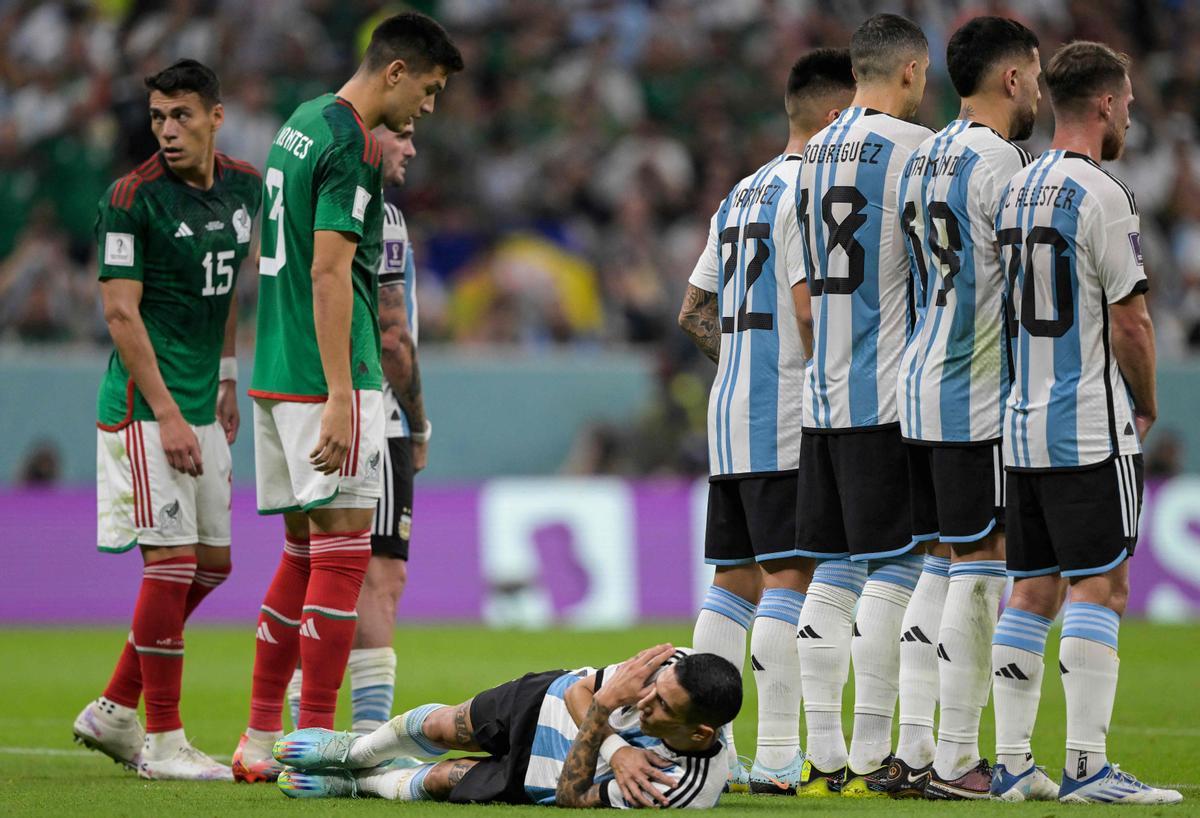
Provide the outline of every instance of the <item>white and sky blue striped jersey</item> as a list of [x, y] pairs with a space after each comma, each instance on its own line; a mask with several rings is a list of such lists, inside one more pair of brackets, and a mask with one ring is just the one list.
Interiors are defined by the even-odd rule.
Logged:
[[1101, 463], [1116, 456], [1140, 453], [1131, 398], [1112, 350], [1109, 305], [1148, 288], [1141, 251], [1140, 222], [1134, 197], [1128, 188], [1085, 155], [1051, 149], [1015, 175], [1002, 192], [995, 229], [1005, 267], [1013, 380], [1003, 423], [1006, 467], [1013, 470], [1070, 469]]
[[791, 282], [803, 278], [803, 258], [795, 205], [800, 156], [784, 154], [773, 159], [735, 186], [712, 217], [708, 242], [689, 280], [694, 287], [717, 294], [721, 331], [720, 355], [708, 407], [710, 475], [717, 477], [792, 471], [798, 468], [804, 359], [791, 292]]
[[1002, 311], [1004, 280], [995, 233], [995, 219], [1001, 190], [1014, 174], [1031, 161], [1029, 154], [981, 123], [957, 119], [923, 142], [907, 163], [899, 190], [899, 211], [909, 256], [909, 334], [899, 369], [897, 403], [902, 434], [906, 439], [931, 442], [974, 443], [993, 442], [1001, 438], [1001, 419], [1010, 381]]
[[[418, 312], [417, 305], [414, 255], [403, 215], [394, 205], [385, 202], [382, 250], [378, 274], [380, 287], [402, 285], [404, 289], [408, 325], [415, 347], [418, 337]], [[385, 434], [388, 438], [409, 436], [411, 432], [409, 422], [394, 393], [385, 378], [383, 392], [386, 412]]]
[[[647, 736], [641, 732], [637, 707], [627, 707], [611, 714], [610, 724], [614, 731], [632, 745], [649, 750], [672, 764], [663, 771], [677, 780], [673, 787], [655, 783], [656, 787], [667, 795], [671, 808], [709, 808], [715, 806], [726, 783], [728, 771], [724, 758], [724, 745], [719, 739], [704, 753], [687, 753], [674, 751], [657, 738]], [[553, 682], [543, 700], [525, 781], [525, 791], [533, 802], [545, 805], [554, 804], [557, 785], [571, 745], [579, 731], [565, 704], [564, 695], [570, 687], [593, 673], [597, 673], [596, 690], [601, 689], [606, 675], [614, 671], [618, 665], [611, 665], [599, 670], [588, 666], [565, 674]], [[625, 809], [637, 806], [626, 802], [608, 764], [601, 757], [598, 761], [594, 782], [602, 785], [601, 797], [606, 806]], [[682, 647], [664, 667], [691, 651]]]
[[797, 203], [805, 251], [804, 259], [812, 302], [814, 347], [803, 405], [803, 428], [816, 431], [876, 427], [896, 423], [896, 379], [906, 334], [908, 259], [897, 207], [897, 193], [904, 166], [915, 149], [932, 133], [929, 129], [871, 109], [852, 106], [808, 142], [804, 152]]

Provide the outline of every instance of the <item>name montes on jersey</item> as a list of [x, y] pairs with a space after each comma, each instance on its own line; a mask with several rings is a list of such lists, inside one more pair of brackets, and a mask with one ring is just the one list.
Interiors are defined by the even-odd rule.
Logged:
[[314, 140], [301, 132], [286, 125], [279, 132], [274, 143], [290, 152], [298, 159], [304, 159]]

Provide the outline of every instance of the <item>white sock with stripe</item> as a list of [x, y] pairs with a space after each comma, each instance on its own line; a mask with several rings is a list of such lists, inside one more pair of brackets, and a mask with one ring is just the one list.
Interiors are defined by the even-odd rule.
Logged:
[[929, 554], [923, 558], [923, 569], [905, 612], [901, 627], [899, 685], [899, 735], [896, 756], [912, 767], [918, 769], [932, 764], [935, 752], [934, 719], [938, 698], [938, 660], [936, 646], [949, 580], [950, 559]]
[[980, 758], [978, 739], [980, 718], [989, 695], [993, 678], [991, 648], [1000, 598], [1007, 581], [1004, 561], [976, 560], [956, 562], [949, 568], [949, 586], [938, 641], [941, 657], [939, 666], [941, 707], [940, 722], [934, 770], [942, 780], [955, 780], [976, 765]]
[[396, 655], [392, 647], [351, 649], [347, 666], [350, 675], [352, 707], [352, 731], [362, 736], [373, 731], [390, 719], [394, 693], [396, 669]]
[[[747, 634], [754, 616], [756, 605], [719, 586], [712, 585], [708, 590], [694, 627], [692, 648], [697, 652], [712, 653], [727, 659], [742, 673], [745, 662]], [[739, 763], [732, 725], [726, 731], [727, 754], [726, 760], [731, 770]]]
[[1001, 615], [994, 631], [992, 653], [993, 691], [995, 710], [997, 763], [1004, 765], [1010, 774], [1018, 775], [1033, 765], [1031, 739], [1039, 706], [1044, 665], [1043, 658], [1047, 636], [1052, 620], [1024, 610], [1008, 606]]
[[1066, 609], [1059, 652], [1061, 676], [1067, 703], [1067, 754], [1064, 774], [1078, 781], [1096, 775], [1107, 763], [1106, 744], [1116, 692], [1119, 664], [1117, 648], [1120, 617], [1115, 611], [1097, 604], [1079, 602], [1069, 604]]
[[430, 714], [447, 706], [442, 704], [432, 703], [410, 710], [393, 718], [371, 733], [356, 740], [351, 744], [347, 759], [353, 767], [368, 768], [401, 756], [428, 758], [444, 755], [449, 750], [432, 742], [423, 732], [423, 724]]
[[799, 749], [799, 714], [801, 702], [801, 680], [799, 658], [795, 643], [796, 628], [805, 597], [795, 590], [784, 588], [766, 588], [763, 593], [751, 631], [751, 662], [758, 695], [758, 728], [756, 761], [763, 766], [777, 771], [792, 763]]

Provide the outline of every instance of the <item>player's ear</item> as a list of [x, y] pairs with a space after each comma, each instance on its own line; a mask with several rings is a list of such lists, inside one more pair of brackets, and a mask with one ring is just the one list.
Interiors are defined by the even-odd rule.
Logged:
[[222, 103], [219, 102], [214, 104], [209, 113], [214, 133], [222, 127], [224, 116], [224, 111]]
[[1015, 66], [1007, 69], [1003, 76], [1004, 87], [1009, 98], [1016, 98], [1018, 91], [1018, 70]]
[[908, 63], [905, 67], [903, 75], [903, 84], [906, 86], [914, 84], [915, 79], [915, 75], [918, 69], [917, 61], [913, 60]]
[[1109, 93], [1100, 95], [1099, 100], [1099, 111], [1101, 118], [1106, 120], [1112, 117], [1115, 98], [1113, 94]]
[[823, 125], [827, 126], [833, 123], [840, 115], [841, 111], [837, 108], [830, 108], [825, 115]]
[[389, 85], [396, 85], [407, 72], [408, 74], [407, 65], [403, 59], [397, 59], [389, 63], [386, 69], [385, 75]]
[[715, 729], [708, 725], [701, 724], [695, 726], [691, 734], [691, 739], [699, 744], [707, 741], [714, 737], [716, 732]]

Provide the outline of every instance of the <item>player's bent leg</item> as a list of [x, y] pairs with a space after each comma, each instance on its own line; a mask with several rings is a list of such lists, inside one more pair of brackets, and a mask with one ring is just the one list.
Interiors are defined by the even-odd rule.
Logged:
[[407, 580], [407, 564], [405, 560], [373, 553], [370, 559], [357, 605], [358, 621], [348, 662], [351, 688], [352, 714], [352, 732], [365, 735], [390, 719], [395, 685], [396, 659], [392, 644], [395, 627], [395, 612]]
[[815, 564], [813, 559], [793, 557], [767, 560], [760, 563], [764, 588], [751, 633], [751, 665], [758, 691], [758, 735], [755, 759], [750, 772], [750, 791], [757, 794], [793, 795], [799, 782], [803, 761], [798, 735], [799, 713], [802, 699], [799, 657], [796, 645], [796, 632], [800, 614]]

